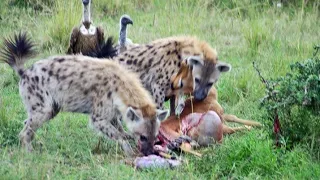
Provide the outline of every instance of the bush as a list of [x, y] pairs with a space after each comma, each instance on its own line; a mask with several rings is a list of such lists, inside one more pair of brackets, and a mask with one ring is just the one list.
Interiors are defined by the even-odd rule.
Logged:
[[262, 78], [267, 87], [266, 96], [263, 98], [261, 103], [262, 107], [266, 109], [271, 119], [278, 118], [282, 124], [281, 133], [283, 139], [282, 143], [289, 148], [301, 142], [306, 143], [313, 147], [312, 151], [320, 152], [320, 107], [320, 61], [318, 52], [320, 51], [320, 46], [316, 46], [313, 57], [303, 62], [297, 62], [290, 65], [291, 72], [288, 73], [284, 76], [273, 80], [267, 81]]
[[34, 10], [38, 10], [41, 11], [48, 8], [48, 7], [52, 7], [54, 4], [55, 0], [12, 0], [10, 3], [11, 6], [16, 6], [24, 8], [25, 7], [30, 7], [34, 9]]

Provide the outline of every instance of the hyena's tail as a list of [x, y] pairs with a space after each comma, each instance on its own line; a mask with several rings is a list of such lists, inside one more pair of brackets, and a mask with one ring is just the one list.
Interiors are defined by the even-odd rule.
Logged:
[[103, 42], [103, 43], [96, 46], [91, 52], [85, 53], [83, 55], [92, 57], [101, 58], [112, 58], [116, 56], [117, 56], [117, 50], [114, 46], [114, 44], [113, 37], [109, 36], [111, 37], [108, 37], [107, 41]]
[[0, 51], [0, 62], [2, 62], [6, 63], [12, 67], [20, 77], [24, 74], [24, 65], [27, 60], [32, 56], [35, 55], [34, 43], [32, 42], [30, 38], [28, 38], [26, 33], [24, 33], [20, 32], [19, 34], [15, 34], [13, 38], [8, 38], [4, 39], [4, 46]]

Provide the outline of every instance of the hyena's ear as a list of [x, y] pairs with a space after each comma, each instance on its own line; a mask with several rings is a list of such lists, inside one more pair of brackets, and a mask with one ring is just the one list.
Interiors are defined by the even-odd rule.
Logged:
[[126, 116], [128, 120], [135, 121], [139, 121], [140, 119], [140, 118], [137, 113], [132, 107], [128, 107], [126, 111]]
[[203, 67], [204, 63], [203, 59], [199, 56], [191, 56], [189, 57], [188, 57], [186, 61], [189, 66], [191, 66], [202, 65]]
[[219, 61], [216, 65], [216, 68], [221, 72], [227, 72], [231, 70], [231, 65], [226, 63], [222, 62]]
[[168, 110], [158, 110], [160, 109], [156, 110], [157, 116], [157, 118], [161, 121], [165, 120], [168, 114]]

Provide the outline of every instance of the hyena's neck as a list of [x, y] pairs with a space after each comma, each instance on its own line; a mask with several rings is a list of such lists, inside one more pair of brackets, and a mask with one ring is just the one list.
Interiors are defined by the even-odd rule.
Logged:
[[[148, 93], [149, 92], [143, 92], [147, 94], [141, 94], [141, 96], [132, 96], [135, 94], [127, 93], [127, 95], [121, 97], [124, 97], [124, 102], [127, 108], [128, 107], [132, 107], [132, 108], [141, 110], [143, 116], [150, 117], [154, 115], [155, 115], [156, 111], [156, 106], [151, 98], [152, 97], [145, 96], [143, 95], [148, 95]], [[129, 98], [130, 97], [132, 98]]]
[[121, 106], [121, 110], [125, 110], [128, 106], [134, 107], [138, 109], [146, 109], [144, 110], [149, 112], [148, 113], [152, 111], [152, 113], [155, 112], [156, 106], [151, 96], [147, 90], [143, 88], [143, 86], [140, 80], [136, 74], [130, 71], [125, 71], [118, 68], [119, 69], [114, 69], [115, 73], [114, 72], [113, 78], [117, 80], [118, 81], [114, 86], [114, 91], [110, 94], [114, 97], [113, 99]]

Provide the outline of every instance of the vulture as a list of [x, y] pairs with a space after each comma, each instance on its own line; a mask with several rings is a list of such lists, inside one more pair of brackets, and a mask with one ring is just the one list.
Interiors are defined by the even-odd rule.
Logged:
[[74, 27], [71, 34], [69, 45], [69, 47], [67, 51], [67, 54], [86, 54], [90, 53], [98, 47], [103, 46], [101, 45], [105, 43], [104, 40], [104, 30], [99, 26], [100, 27], [95, 27], [92, 23], [90, 15], [90, 11], [91, 1], [93, 0], [82, 0], [83, 8], [83, 17], [81, 25], [78, 27]]
[[127, 25], [129, 24], [133, 25], [133, 22], [129, 15], [125, 15], [127, 14], [121, 16], [120, 21], [120, 27], [118, 45], [117, 43], [114, 47], [113, 38], [111, 37], [110, 36], [106, 42], [102, 41], [102, 44], [98, 44], [92, 49], [88, 52], [83, 53], [83, 55], [86, 55], [91, 57], [102, 58], [111, 58], [126, 50], [128, 46], [135, 46], [139, 44], [137, 44], [132, 43], [132, 41], [128, 38], [127, 37]]
[[120, 19], [120, 26], [119, 39], [118, 44], [119, 44], [118, 48], [118, 52], [120, 53], [126, 50], [128, 45], [132, 45], [133, 44], [131, 40], [132, 39], [127, 38], [127, 25], [129, 24], [133, 25], [133, 22], [129, 15], [125, 15], [127, 14], [123, 15], [122, 15]]

